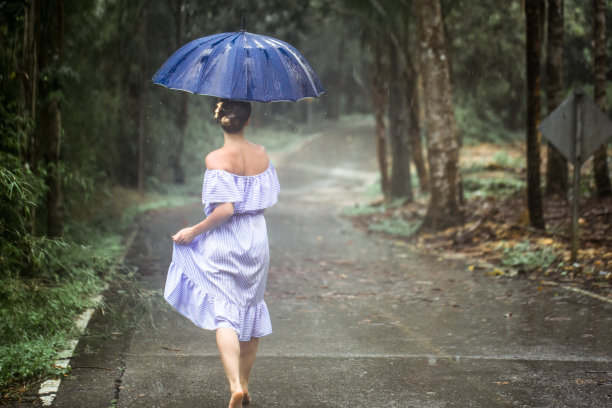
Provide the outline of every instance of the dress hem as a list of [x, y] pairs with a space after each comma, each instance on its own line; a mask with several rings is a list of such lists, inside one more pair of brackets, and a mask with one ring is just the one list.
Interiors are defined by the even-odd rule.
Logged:
[[208, 330], [215, 330], [219, 328], [227, 328], [234, 329], [237, 333], [240, 341], [247, 341], [254, 337], [262, 337], [272, 333], [270, 318], [266, 303], [263, 299], [255, 304], [243, 306], [232, 303], [216, 298], [210, 293], [203, 290], [184, 273], [179, 266], [172, 262], [169, 268], [164, 294], [165, 300], [182, 315], [200, 328]]

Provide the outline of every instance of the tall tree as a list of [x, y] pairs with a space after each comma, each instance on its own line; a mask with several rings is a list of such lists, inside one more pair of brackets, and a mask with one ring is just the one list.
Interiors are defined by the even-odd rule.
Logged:
[[[606, 21], [605, 17], [606, 7], [606, 0], [593, 0], [593, 13], [594, 17], [593, 32], [593, 61], [594, 83], [594, 95], [596, 103], [602, 111], [607, 112], [606, 89]], [[612, 195], [612, 190], [607, 161], [606, 143], [595, 152], [593, 163], [596, 188], [596, 193], [598, 197], [606, 197]]]
[[[549, 115], [559, 106], [563, 99], [563, 68], [564, 0], [548, 0], [548, 12], [547, 31], [548, 35], [547, 44], [546, 67], [546, 86], [547, 108]], [[568, 168], [567, 161], [559, 151], [549, 142], [547, 146], [546, 189], [546, 195], [555, 195], [565, 197], [568, 190]]]
[[52, 2], [41, 2], [35, 5], [38, 15], [36, 19], [37, 43], [39, 49], [37, 53], [38, 57], [40, 77], [39, 93], [40, 111], [37, 117], [37, 130], [40, 137], [41, 156], [47, 172], [46, 182], [47, 186], [46, 208], [47, 212], [47, 236], [61, 236], [63, 231], [63, 214], [60, 161], [62, 125], [60, 104], [63, 96], [61, 82], [62, 49], [64, 26], [64, 1], [54, 1]]
[[[26, 7], [24, 15], [24, 33], [22, 63], [21, 88], [22, 116], [30, 120], [34, 123], [36, 119], [36, 104], [38, 97], [38, 56], [37, 33], [36, 29], [38, 25], [37, 20], [37, 0], [31, 0], [26, 3]], [[36, 138], [35, 132], [31, 131], [27, 133], [24, 150], [22, 155], [28, 165], [34, 167], [35, 156]]]
[[428, 91], [423, 94], [426, 111], [427, 146], [430, 175], [430, 188], [431, 196], [426, 216], [421, 228], [438, 230], [463, 223], [463, 201], [459, 168], [459, 147], [455, 125], [450, 76], [440, 4], [440, 0], [415, 0], [415, 7], [418, 20], [418, 32], [420, 48], [420, 64], [424, 87]]
[[[420, 134], [417, 89], [416, 85], [418, 76], [414, 69], [411, 56], [416, 50], [416, 41], [412, 41], [411, 32], [412, 28], [410, 3], [390, 0], [347, 0], [340, 12], [347, 17], [347, 21], [354, 21], [357, 16], [360, 23], [357, 29], [362, 31], [362, 44], [373, 51], [370, 63], [370, 74], [382, 72], [375, 77], [370, 76], [370, 97], [372, 101], [376, 125], [377, 152], [383, 188], [386, 197], [406, 197], [411, 199], [412, 191], [410, 172], [410, 158], [414, 160], [417, 169], [422, 190], [426, 190], [426, 172], [424, 164]], [[388, 175], [385, 141], [386, 126], [384, 120], [384, 114], [388, 104], [388, 134], [391, 158], [391, 175]], [[383, 103], [382, 98], [388, 99]]]
[[[173, 179], [175, 183], [183, 184], [185, 181], [185, 173], [182, 163], [181, 158], [183, 154], [185, 138], [185, 132], [189, 116], [189, 97], [187, 93], [181, 93], [179, 96], [179, 105], [174, 120], [178, 133], [172, 146], [172, 150], [169, 157], [170, 166], [173, 171]], [[175, 31], [175, 50], [183, 45], [184, 39], [184, 27], [189, 25], [188, 17], [189, 15], [189, 3], [186, 4], [184, 0], [175, 0], [173, 12]]]
[[423, 148], [421, 138], [420, 111], [419, 96], [419, 75], [415, 65], [414, 59], [407, 53], [407, 62], [400, 83], [402, 84], [406, 101], [406, 107], [409, 117], [408, 121], [411, 157], [415, 167], [419, 181], [419, 185], [421, 192], [425, 192], [429, 191], [429, 179], [423, 153]]
[[371, 100], [374, 111], [376, 132], [375, 135], [378, 163], [381, 176], [381, 188], [386, 198], [389, 191], [389, 181], [387, 156], [385, 114], [387, 106], [388, 78], [388, 69], [387, 52], [389, 48], [387, 42], [379, 36], [372, 39], [374, 51], [373, 59], [370, 66]]
[[390, 197], [395, 198], [403, 197], [412, 202], [412, 188], [410, 170], [410, 143], [407, 125], [407, 120], [406, 98], [402, 91], [406, 88], [400, 85], [403, 79], [400, 70], [397, 52], [395, 49], [391, 49], [390, 56], [390, 76], [389, 103], [388, 113], [389, 119], [389, 134], [392, 156], [392, 167], [390, 185]]
[[140, 193], [144, 192], [145, 174], [145, 146], [147, 126], [146, 112], [149, 74], [147, 68], [147, 50], [148, 52], [147, 42], [148, 2], [145, 0], [140, 2], [139, 34], [140, 48], [140, 71], [138, 89], [138, 146], [138, 190]]
[[526, 28], [526, 55], [527, 77], [527, 128], [526, 135], [527, 157], [527, 203], [531, 225], [537, 228], [545, 228], [545, 223], [543, 217], [540, 166], [541, 162], [540, 153], [541, 136], [538, 127], [540, 123], [541, 108], [540, 83], [541, 33], [542, 0], [525, 0]]

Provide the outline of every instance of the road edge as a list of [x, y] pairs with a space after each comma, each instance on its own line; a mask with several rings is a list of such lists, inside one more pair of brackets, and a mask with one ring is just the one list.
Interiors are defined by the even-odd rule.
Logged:
[[[104, 299], [103, 294], [106, 289], [108, 289], [108, 284], [105, 284], [100, 292], [91, 299], [94, 306], [86, 309], [81, 314], [77, 316], [74, 322], [79, 334], [79, 338], [74, 338], [69, 340], [67, 348], [58, 353], [58, 357], [54, 362], [55, 365], [64, 368], [70, 367], [70, 361], [73, 356], [74, 351], [78, 345], [81, 336], [84, 332], [92, 316]], [[62, 381], [61, 378], [53, 378], [45, 381], [41, 384], [37, 393], [38, 398], [44, 407], [52, 406]], [[139, 226], [135, 226], [130, 232], [125, 242], [123, 251], [116, 259], [110, 269], [110, 274], [114, 273], [117, 267], [122, 264], [139, 230]]]

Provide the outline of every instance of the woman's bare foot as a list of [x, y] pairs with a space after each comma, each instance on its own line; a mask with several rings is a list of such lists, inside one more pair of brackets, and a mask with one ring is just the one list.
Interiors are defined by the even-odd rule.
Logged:
[[235, 392], [233, 392], [229, 403], [229, 408], [241, 408], [244, 398], [245, 393], [241, 390]]
[[250, 404], [250, 400], [249, 396], [248, 391], [245, 390], [244, 392], [244, 396], [242, 401], [242, 405], [248, 405]]

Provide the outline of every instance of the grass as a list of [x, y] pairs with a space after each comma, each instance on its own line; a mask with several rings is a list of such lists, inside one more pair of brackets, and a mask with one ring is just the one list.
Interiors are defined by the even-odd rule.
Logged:
[[525, 188], [525, 182], [511, 175], [504, 175], [500, 177], [484, 177], [481, 175], [470, 175], [463, 178], [463, 185], [466, 198], [495, 196], [500, 198], [507, 197]]
[[13, 390], [25, 388], [45, 378], [66, 374], [67, 370], [52, 365], [57, 352], [63, 349], [68, 339], [77, 334], [73, 321], [74, 317], [84, 309], [95, 305], [91, 298], [101, 291], [105, 283], [105, 275], [121, 248], [119, 235], [107, 235], [91, 241], [90, 247], [63, 241], [59, 244], [51, 240], [41, 240], [37, 248], [41, 252], [37, 255], [48, 268], [42, 273], [32, 276], [5, 275], [0, 281], [0, 382], [3, 398], [19, 397]]
[[382, 232], [397, 236], [404, 237], [410, 237], [417, 231], [421, 224], [421, 222], [409, 222], [402, 219], [385, 219], [380, 222], [371, 224], [370, 223], [369, 228], [371, 231]]
[[501, 262], [504, 266], [517, 269], [528, 270], [545, 269], [552, 265], [559, 258], [559, 254], [555, 252], [555, 250], [549, 247], [538, 247], [531, 244], [527, 239], [509, 247], [504, 247], [504, 242], [499, 245], [504, 248], [502, 254]]

